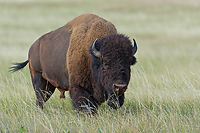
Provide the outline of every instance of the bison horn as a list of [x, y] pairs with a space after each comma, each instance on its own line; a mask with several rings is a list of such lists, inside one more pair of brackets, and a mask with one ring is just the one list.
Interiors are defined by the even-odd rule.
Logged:
[[99, 39], [97, 38], [94, 42], [92, 46], [92, 52], [96, 57], [100, 58], [101, 56], [100, 50], [99, 52], [95, 47], [96, 41]]
[[133, 54], [134, 56], [137, 51], [137, 45], [135, 39], [133, 39], [134, 43], [134, 46], [132, 50]]

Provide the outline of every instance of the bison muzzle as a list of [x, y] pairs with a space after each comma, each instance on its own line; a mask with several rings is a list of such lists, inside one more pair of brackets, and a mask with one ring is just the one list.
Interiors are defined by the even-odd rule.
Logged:
[[28, 60], [22, 63], [14, 63], [15, 66], [11, 67], [10, 71], [14, 72], [23, 68], [29, 63], [32, 82], [36, 96], [36, 106], [42, 108], [44, 103], [49, 99], [54, 92], [56, 87], [61, 93], [60, 98], [65, 98], [64, 91], [69, 91], [71, 100], [74, 106], [78, 111], [90, 113], [94, 114], [102, 103], [108, 100], [108, 105], [116, 110], [123, 105], [126, 91], [130, 80], [130, 75], [131, 71], [130, 66], [135, 64], [136, 62], [135, 54], [137, 50], [137, 45], [135, 40], [133, 38], [134, 46], [128, 37], [122, 34], [118, 34], [114, 25], [110, 22], [93, 14], [83, 14], [70, 21], [65, 25], [40, 37], [40, 38], [33, 43], [29, 50]]

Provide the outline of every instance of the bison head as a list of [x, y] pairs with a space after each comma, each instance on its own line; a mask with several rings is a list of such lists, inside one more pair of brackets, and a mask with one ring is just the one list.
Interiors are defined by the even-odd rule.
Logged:
[[121, 34], [111, 34], [113, 35], [108, 35], [102, 38], [98, 39], [95, 40], [91, 48], [92, 61], [93, 77], [94, 77], [96, 86], [98, 86], [97, 88], [103, 89], [105, 93], [104, 94], [108, 100], [108, 105], [113, 108], [116, 109], [122, 106], [124, 102], [124, 93], [126, 90], [130, 80], [130, 66], [136, 63], [136, 59], [134, 56], [137, 50], [137, 46], [135, 41], [133, 38], [134, 42], [134, 47], [133, 47], [131, 42], [128, 37], [125, 36]]

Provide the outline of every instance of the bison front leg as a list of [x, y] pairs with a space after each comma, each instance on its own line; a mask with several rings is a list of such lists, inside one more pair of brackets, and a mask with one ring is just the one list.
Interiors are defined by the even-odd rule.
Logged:
[[83, 88], [73, 87], [74, 88], [70, 88], [69, 93], [73, 104], [75, 108], [79, 111], [83, 112], [87, 114], [95, 114], [98, 108], [98, 106], [97, 102], [93, 96], [92, 97], [91, 93]]

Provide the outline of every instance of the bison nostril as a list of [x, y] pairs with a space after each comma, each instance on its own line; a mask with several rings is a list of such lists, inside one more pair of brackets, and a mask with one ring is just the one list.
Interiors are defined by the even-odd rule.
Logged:
[[127, 85], [125, 84], [113, 84], [113, 88], [116, 94], [117, 93], [122, 93], [126, 91], [127, 87]]
[[119, 87], [115, 84], [113, 84], [113, 88], [115, 92], [119, 92]]
[[127, 88], [127, 86], [125, 86], [122, 88], [123, 92], [125, 92]]

